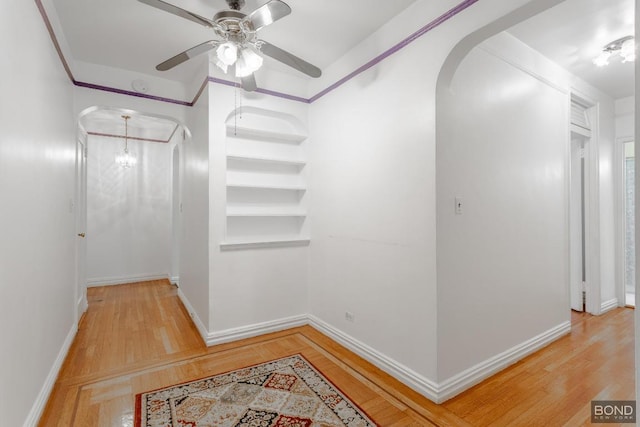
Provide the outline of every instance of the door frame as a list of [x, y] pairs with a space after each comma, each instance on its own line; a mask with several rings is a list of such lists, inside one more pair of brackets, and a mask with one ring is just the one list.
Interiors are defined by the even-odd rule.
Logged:
[[75, 322], [78, 326], [84, 312], [88, 309], [88, 304], [86, 292], [87, 287], [86, 272], [86, 252], [87, 206], [87, 150], [88, 136], [83, 127], [79, 123], [76, 141], [75, 191], [75, 230], [76, 234], [75, 239], [75, 302]]
[[[600, 173], [599, 162], [599, 142], [598, 144], [600, 108], [598, 103], [572, 88], [568, 107], [571, 108], [571, 103], [576, 102], [584, 106], [589, 117], [590, 129], [585, 129], [570, 122], [569, 127], [569, 152], [571, 153], [572, 136], [573, 132], [586, 138], [584, 153], [585, 164], [584, 183], [585, 188], [584, 213], [585, 270], [586, 274], [585, 292], [586, 296], [585, 312], [598, 316], [602, 312], [601, 303], [600, 262], [600, 188], [599, 177]], [[570, 246], [569, 259], [569, 266], [571, 266], [571, 247], [573, 243], [569, 235]], [[571, 222], [571, 190], [568, 201], [570, 217]], [[570, 293], [572, 280], [569, 278]]]
[[624, 174], [624, 144], [635, 142], [634, 136], [616, 137], [614, 151], [614, 167], [615, 181], [614, 188], [615, 192], [616, 230], [616, 294], [619, 307], [624, 307], [626, 304], [625, 274], [626, 270], [625, 243], [625, 199], [624, 195], [625, 191]]
[[571, 309], [580, 312], [586, 311], [586, 304], [583, 305], [583, 291], [585, 295], [585, 301], [589, 299], [587, 287], [591, 273], [587, 260], [589, 243], [589, 213], [587, 208], [589, 204], [589, 181], [588, 177], [589, 155], [588, 151], [590, 140], [589, 132], [579, 129], [572, 125], [570, 135], [569, 192], [569, 289]]

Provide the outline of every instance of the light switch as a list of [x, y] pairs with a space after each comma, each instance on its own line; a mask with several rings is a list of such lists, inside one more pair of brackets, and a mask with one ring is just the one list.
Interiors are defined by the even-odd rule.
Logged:
[[461, 197], [455, 197], [455, 214], [458, 215], [462, 215], [463, 211], [463, 202]]

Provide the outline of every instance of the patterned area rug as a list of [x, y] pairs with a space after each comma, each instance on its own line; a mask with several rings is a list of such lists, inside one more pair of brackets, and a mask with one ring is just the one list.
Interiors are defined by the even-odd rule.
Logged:
[[362, 411], [300, 355], [289, 357], [191, 382], [136, 395], [136, 427], [201, 427], [205, 426], [230, 427], [354, 427], [377, 426]]

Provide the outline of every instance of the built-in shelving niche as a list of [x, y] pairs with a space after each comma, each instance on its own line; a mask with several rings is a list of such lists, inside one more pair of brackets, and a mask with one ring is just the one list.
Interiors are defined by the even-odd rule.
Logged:
[[306, 131], [297, 119], [289, 115], [250, 107], [244, 107], [227, 119], [226, 162], [226, 238], [221, 244], [222, 249], [236, 249], [290, 245], [305, 245], [309, 243], [309, 239], [306, 203], [307, 192], [305, 176], [306, 158], [305, 142], [307, 138]]

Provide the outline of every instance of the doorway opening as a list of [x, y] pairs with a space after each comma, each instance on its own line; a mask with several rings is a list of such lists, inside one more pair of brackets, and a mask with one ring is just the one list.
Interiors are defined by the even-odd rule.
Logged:
[[[79, 298], [86, 302], [86, 287], [112, 285], [152, 280], [170, 279], [177, 276], [177, 267], [173, 261], [178, 258], [179, 247], [175, 231], [179, 224], [173, 213], [174, 198], [179, 198], [179, 162], [174, 162], [177, 146], [182, 144], [189, 131], [181, 123], [170, 117], [124, 109], [104, 107], [92, 107], [83, 111], [78, 118], [78, 127], [84, 138], [78, 149], [77, 158], [82, 159], [76, 178], [77, 191], [85, 193], [84, 197], [77, 196], [78, 212], [84, 212], [84, 218], [78, 217], [77, 229], [84, 235], [77, 249], [78, 290]], [[119, 160], [124, 152], [137, 160], [126, 164]]]
[[569, 168], [570, 196], [569, 205], [570, 219], [569, 224], [570, 244], [570, 293], [571, 309], [578, 312], [598, 313], [599, 301], [596, 290], [597, 282], [595, 266], [599, 264], [592, 254], [593, 238], [591, 231], [592, 209], [591, 187], [593, 182], [597, 183], [597, 176], [594, 182], [593, 172], [594, 166], [592, 160], [598, 156], [592, 153], [592, 123], [596, 122], [594, 108], [594, 103], [572, 94], [571, 99], [570, 130], [570, 163]]
[[571, 147], [570, 182], [571, 188], [570, 213], [571, 217], [570, 222], [570, 280], [571, 308], [576, 311], [582, 312], [587, 310], [587, 269], [588, 264], [586, 259], [587, 251], [587, 242], [586, 238], [587, 230], [587, 216], [585, 199], [588, 194], [588, 183], [586, 170], [587, 166], [586, 158], [588, 138], [572, 131], [571, 136]]
[[623, 193], [624, 237], [624, 297], [625, 305], [631, 307], [635, 307], [635, 283], [636, 279], [635, 246], [635, 156], [634, 141], [627, 141], [623, 143]]

